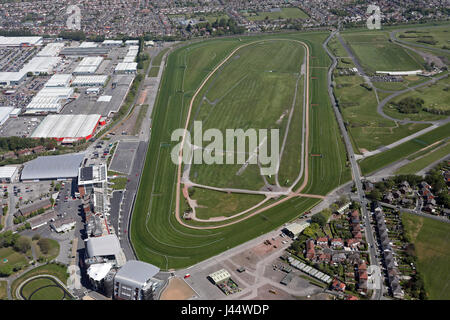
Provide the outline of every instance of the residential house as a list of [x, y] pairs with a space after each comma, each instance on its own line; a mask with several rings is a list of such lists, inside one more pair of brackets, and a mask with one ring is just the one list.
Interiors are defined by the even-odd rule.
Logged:
[[316, 242], [317, 245], [323, 247], [327, 247], [328, 245], [328, 238], [326, 237], [319, 237]]
[[344, 243], [342, 239], [340, 238], [336, 238], [331, 240], [331, 245], [333, 248], [342, 247], [344, 246]]
[[334, 279], [331, 285], [331, 289], [338, 291], [344, 292], [346, 287], [346, 285], [342, 282], [336, 279]]
[[347, 242], [347, 246], [351, 248], [357, 248], [360, 243], [361, 242], [357, 239], [353, 238], [352, 239], [348, 239]]
[[311, 260], [314, 259], [315, 255], [315, 247], [314, 240], [310, 240], [312, 239], [306, 241], [306, 258]]

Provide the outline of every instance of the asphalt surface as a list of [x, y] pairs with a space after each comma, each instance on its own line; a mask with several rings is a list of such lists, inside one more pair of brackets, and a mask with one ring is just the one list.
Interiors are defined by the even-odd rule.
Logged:
[[[333, 31], [323, 44], [324, 49], [332, 60], [332, 64], [328, 71], [327, 77], [328, 85], [328, 92], [344, 141], [347, 151], [351, 166], [352, 174], [355, 184], [359, 201], [361, 204], [362, 217], [365, 225], [365, 234], [367, 242], [369, 245], [368, 252], [370, 257], [371, 265], [380, 266], [379, 262], [376, 255], [376, 242], [373, 233], [371, 232], [370, 217], [367, 210], [368, 203], [366, 199], [361, 180], [361, 175], [359, 166], [356, 161], [354, 150], [347, 131], [341, 114], [337, 105], [335, 97], [333, 92], [332, 77], [333, 72], [337, 64], [337, 59], [330, 51], [327, 46], [329, 41], [338, 31]], [[379, 283], [380, 289], [375, 289], [372, 299], [379, 300], [381, 299], [383, 292], [383, 283]]]

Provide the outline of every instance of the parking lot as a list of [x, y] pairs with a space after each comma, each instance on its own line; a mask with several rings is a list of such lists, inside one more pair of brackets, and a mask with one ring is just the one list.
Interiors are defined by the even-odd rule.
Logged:
[[0, 129], [0, 136], [3, 137], [14, 136], [27, 137], [32, 134], [32, 133], [44, 118], [44, 116], [25, 116], [17, 118], [11, 118], [6, 121]]

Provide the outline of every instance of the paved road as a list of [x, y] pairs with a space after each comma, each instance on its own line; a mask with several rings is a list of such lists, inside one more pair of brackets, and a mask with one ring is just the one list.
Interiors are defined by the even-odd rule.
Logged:
[[442, 120], [436, 121], [421, 121], [405, 120], [394, 118], [385, 114], [383, 110], [384, 106], [391, 100], [396, 97], [405, 93], [416, 89], [436, 82], [437, 81], [448, 77], [448, 73], [440, 76], [433, 78], [427, 81], [407, 88], [396, 92], [382, 100], [377, 107], [377, 112], [382, 116], [387, 119], [400, 122], [401, 124], [414, 123], [430, 123], [435, 124], [439, 126], [444, 124], [450, 121], [450, 117]]
[[[328, 91], [332, 104], [344, 141], [350, 161], [353, 179], [356, 185], [358, 198], [361, 205], [362, 217], [366, 226], [365, 231], [366, 239], [369, 245], [368, 249], [371, 263], [371, 265], [379, 266], [380, 265], [376, 255], [376, 241], [370, 227], [370, 217], [367, 211], [367, 202], [362, 186], [360, 170], [358, 163], [356, 162], [354, 150], [347, 131], [341, 114], [337, 105], [335, 97], [333, 92], [332, 77], [333, 72], [337, 64], [337, 59], [329, 50], [327, 46], [329, 40], [339, 31], [333, 31], [323, 44], [324, 49], [332, 60], [332, 64], [328, 71], [327, 77], [328, 83]], [[383, 293], [383, 284], [379, 283], [381, 289], [376, 289], [371, 299], [380, 300]]]

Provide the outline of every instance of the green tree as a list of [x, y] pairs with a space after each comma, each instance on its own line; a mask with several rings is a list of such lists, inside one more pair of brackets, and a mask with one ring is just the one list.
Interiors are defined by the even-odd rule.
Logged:
[[29, 238], [25, 237], [20, 237], [16, 242], [14, 245], [14, 249], [17, 251], [24, 253], [31, 249], [31, 241]]

